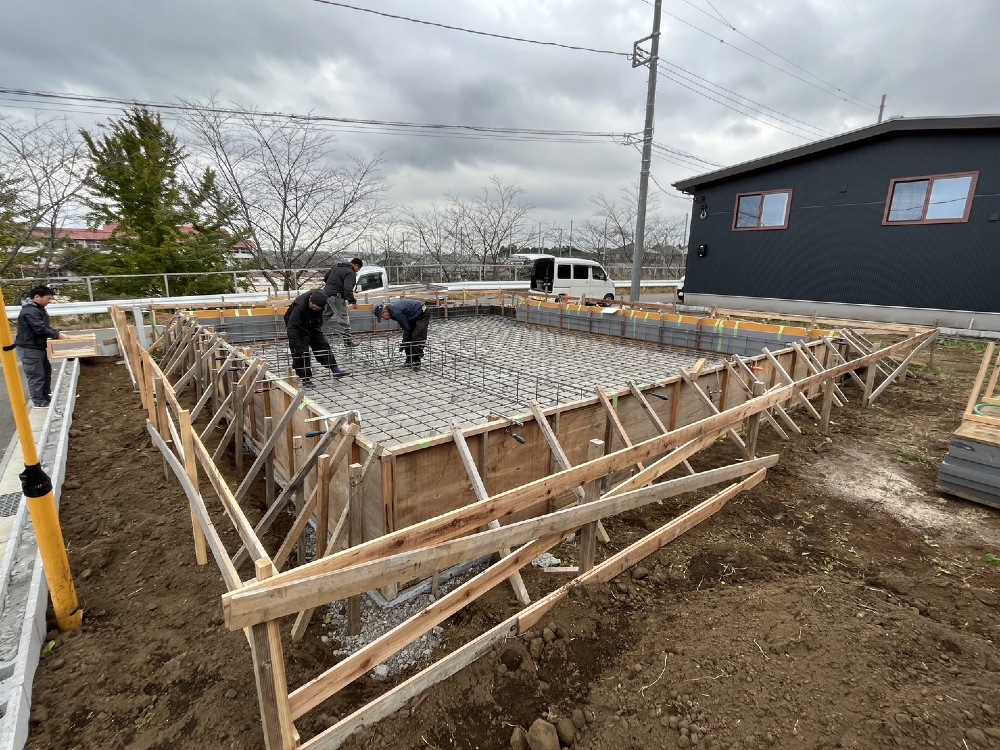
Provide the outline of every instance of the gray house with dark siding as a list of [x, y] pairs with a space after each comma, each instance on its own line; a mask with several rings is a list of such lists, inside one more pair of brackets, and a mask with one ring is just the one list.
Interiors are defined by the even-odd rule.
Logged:
[[684, 298], [688, 304], [866, 319], [1000, 330], [1000, 116], [894, 119], [763, 158], [674, 183], [675, 188], [694, 196]]

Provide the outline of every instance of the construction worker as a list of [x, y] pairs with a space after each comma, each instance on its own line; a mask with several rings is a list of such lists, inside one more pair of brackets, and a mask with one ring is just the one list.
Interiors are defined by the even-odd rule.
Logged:
[[402, 342], [400, 348], [406, 355], [405, 367], [419, 370], [427, 338], [429, 321], [430, 316], [424, 304], [420, 300], [410, 299], [403, 299], [388, 304], [376, 306], [373, 311], [376, 318], [383, 321], [394, 320], [403, 332]]
[[328, 299], [326, 294], [319, 288], [302, 294], [293, 301], [284, 314], [284, 318], [292, 359], [292, 364], [301, 386], [308, 387], [312, 385], [312, 374], [310, 348], [321, 366], [329, 368], [333, 376], [338, 378], [351, 374], [340, 369], [327, 341], [322, 331], [323, 315]]
[[327, 325], [331, 317], [335, 319], [335, 323], [337, 330], [343, 338], [345, 347], [351, 347], [356, 345], [352, 337], [352, 332], [348, 308], [348, 304], [355, 305], [356, 301], [354, 290], [356, 283], [356, 274], [363, 266], [363, 261], [355, 256], [349, 263], [344, 262], [334, 265], [324, 278], [325, 285], [323, 289], [328, 298], [327, 305], [323, 312], [323, 326]]
[[69, 339], [68, 335], [52, 328], [49, 315], [45, 308], [53, 301], [55, 292], [51, 287], [40, 285], [31, 289], [22, 304], [17, 323], [17, 332], [14, 344], [28, 382], [29, 392], [33, 405], [40, 408], [49, 407], [51, 400], [51, 380], [52, 368], [47, 356], [47, 344], [49, 339]]

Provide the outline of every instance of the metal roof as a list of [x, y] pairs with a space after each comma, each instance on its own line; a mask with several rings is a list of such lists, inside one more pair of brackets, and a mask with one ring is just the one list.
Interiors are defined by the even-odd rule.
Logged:
[[864, 127], [825, 139], [719, 170], [672, 183], [674, 187], [681, 191], [693, 194], [698, 188], [781, 164], [852, 146], [862, 142], [906, 132], [935, 131], [986, 130], [1000, 129], [1000, 115], [976, 115], [910, 118], [892, 118], [884, 122]]

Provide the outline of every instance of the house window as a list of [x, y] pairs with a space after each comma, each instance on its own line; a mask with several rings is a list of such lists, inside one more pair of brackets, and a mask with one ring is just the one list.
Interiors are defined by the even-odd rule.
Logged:
[[961, 223], [968, 220], [978, 172], [891, 180], [883, 224]]
[[782, 229], [787, 228], [791, 197], [791, 190], [782, 190], [757, 193], [739, 194], [737, 198], [733, 230], [753, 230]]

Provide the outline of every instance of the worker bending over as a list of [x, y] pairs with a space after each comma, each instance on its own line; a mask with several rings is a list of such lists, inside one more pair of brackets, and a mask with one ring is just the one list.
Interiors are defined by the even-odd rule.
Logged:
[[403, 299], [388, 304], [376, 306], [373, 311], [376, 318], [384, 321], [393, 320], [398, 324], [403, 333], [402, 341], [400, 347], [407, 357], [403, 366], [419, 370], [427, 338], [430, 315], [422, 301], [411, 299]]
[[284, 318], [292, 360], [292, 365], [301, 385], [307, 387], [312, 385], [312, 375], [310, 349], [322, 366], [329, 368], [334, 377], [341, 377], [351, 374], [341, 370], [322, 331], [323, 315], [328, 299], [326, 294], [319, 288], [302, 294], [293, 301], [284, 314]]

